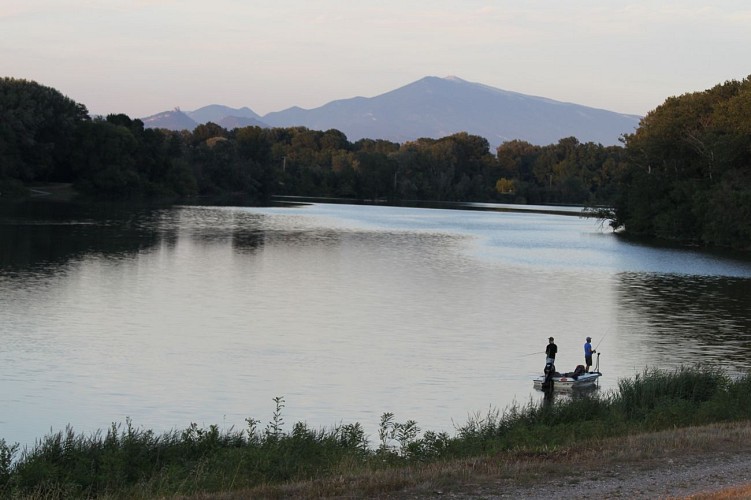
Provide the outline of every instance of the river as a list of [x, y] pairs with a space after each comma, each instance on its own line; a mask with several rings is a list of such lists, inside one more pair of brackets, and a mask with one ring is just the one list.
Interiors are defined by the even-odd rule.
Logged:
[[583, 342], [587, 335], [600, 353], [600, 391], [614, 390], [619, 380], [652, 368], [669, 368], [700, 363], [717, 363], [734, 373], [751, 368], [751, 260], [738, 254], [656, 246], [629, 241], [600, 227], [595, 220], [557, 213], [519, 212], [491, 205], [438, 209], [316, 203], [263, 208], [186, 206], [153, 208], [37, 203], [0, 206], [0, 438], [25, 445], [69, 425], [78, 433], [90, 433], [130, 419], [135, 426], [162, 432], [197, 425], [244, 429], [246, 418], [259, 419], [261, 428], [272, 419], [275, 397], [283, 397], [285, 430], [300, 420], [315, 428], [360, 422], [375, 445], [380, 415], [392, 411], [397, 421], [415, 420], [421, 429], [450, 432], [475, 416], [540, 399], [531, 378], [542, 371], [547, 336], [554, 336], [559, 349], [557, 367], [566, 372], [583, 363]]

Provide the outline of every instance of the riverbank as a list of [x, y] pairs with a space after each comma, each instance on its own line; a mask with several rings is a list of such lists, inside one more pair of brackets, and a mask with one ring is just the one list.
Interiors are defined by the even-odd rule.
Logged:
[[392, 470], [357, 476], [344, 476], [216, 494], [202, 494], [180, 497], [186, 500], [237, 500], [246, 498], [367, 498], [412, 499], [435, 498], [460, 499], [492, 499], [523, 498], [528, 500], [593, 496], [602, 498], [647, 499], [656, 498], [706, 500], [751, 498], [751, 420], [728, 424], [717, 424], [656, 432], [603, 440], [589, 440], [574, 446], [534, 452], [520, 450], [488, 456]]
[[360, 424], [345, 424], [329, 430], [312, 429], [300, 421], [284, 432], [284, 398], [277, 398], [272, 420], [261, 430], [258, 420], [247, 419], [247, 430], [222, 432], [215, 426], [201, 428], [196, 425], [161, 435], [135, 427], [130, 421], [90, 435], [77, 435], [71, 430], [47, 436], [17, 458], [18, 447], [0, 440], [0, 496], [16, 498], [289, 498], [425, 498], [439, 495], [451, 498], [547, 498], [553, 494], [607, 493], [605, 497], [640, 498], [677, 497], [751, 483], [751, 374], [733, 379], [717, 368], [695, 367], [671, 371], [648, 370], [635, 378], [620, 381], [618, 392], [527, 405], [472, 418], [452, 436], [445, 433], [420, 432], [415, 421], [397, 422], [389, 412], [382, 416], [376, 449], [372, 447]]

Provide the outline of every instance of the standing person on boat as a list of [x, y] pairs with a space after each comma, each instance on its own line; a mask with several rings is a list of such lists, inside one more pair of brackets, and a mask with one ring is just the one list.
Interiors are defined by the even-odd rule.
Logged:
[[592, 354], [596, 352], [592, 347], [591, 342], [591, 337], [588, 336], [584, 345], [585, 366], [585, 373], [589, 373], [590, 368], [592, 365]]
[[546, 348], [545, 352], [546, 354], [546, 365], [555, 365], [555, 359], [557, 352], [557, 346], [554, 342], [554, 338], [549, 336], [549, 343]]
[[545, 354], [546, 352], [546, 364], [544, 370], [544, 380], [542, 384], [542, 389], [547, 392], [552, 392], [554, 387], [553, 377], [555, 374], [555, 357], [558, 350], [553, 337], [549, 337], [549, 343], [546, 347]]

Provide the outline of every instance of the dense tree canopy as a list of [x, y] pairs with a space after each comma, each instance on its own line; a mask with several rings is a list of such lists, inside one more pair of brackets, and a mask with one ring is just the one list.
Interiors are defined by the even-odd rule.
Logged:
[[644, 118], [637, 132], [624, 137], [625, 148], [580, 142], [573, 136], [553, 144], [542, 147], [518, 140], [507, 141], [491, 153], [486, 139], [463, 132], [438, 139], [421, 139], [400, 144], [383, 140], [363, 139], [353, 143], [339, 130], [316, 131], [301, 127], [273, 128], [249, 127], [227, 130], [211, 122], [186, 131], [146, 129], [142, 121], [121, 114], [90, 118], [86, 109], [55, 90], [30, 81], [6, 78], [0, 80], [0, 194], [6, 199], [32, 183], [67, 182], [89, 197], [181, 199], [199, 197], [228, 197], [244, 203], [268, 204], [274, 194], [373, 200], [473, 201], [606, 206], [614, 227], [624, 226], [629, 233], [722, 246], [751, 247], [751, 81], [730, 81], [706, 91], [670, 98]]
[[604, 199], [601, 166], [606, 161], [618, 163], [618, 150], [593, 144], [581, 144], [573, 137], [546, 148], [513, 141], [492, 154], [486, 139], [463, 132], [439, 139], [422, 139], [401, 144], [383, 140], [364, 139], [353, 143], [339, 130], [316, 131], [301, 127], [275, 128], [248, 127], [227, 130], [214, 123], [200, 125], [190, 132], [145, 129], [142, 121], [121, 114], [89, 118], [85, 108], [49, 88], [23, 80], [4, 79], [0, 83], [0, 102], [3, 118], [0, 134], [0, 192], [8, 192], [8, 186], [26, 183], [69, 182], [87, 196], [125, 199], [140, 198], [232, 197], [247, 203], [267, 203], [273, 195], [291, 195], [352, 198], [362, 200], [491, 201], [550, 203], [585, 203]]
[[28, 181], [43, 177], [53, 180], [65, 178], [70, 166], [69, 156], [72, 144], [72, 137], [80, 123], [88, 120], [88, 113], [85, 107], [64, 96], [54, 89], [24, 80], [8, 78], [1, 78], [0, 86], [0, 179], [7, 178]]
[[535, 146], [526, 142], [517, 140], [506, 142], [497, 148], [497, 159], [500, 170], [500, 178], [497, 182], [497, 189], [502, 192], [514, 191], [518, 195], [516, 199], [527, 203], [544, 203], [606, 205], [613, 200], [615, 181], [625, 168], [623, 153], [623, 148], [614, 146], [607, 147], [592, 143], [579, 143], [575, 137], [563, 138], [556, 144], [545, 146]]
[[625, 138], [629, 167], [622, 178], [615, 204], [615, 225], [623, 225], [630, 233], [718, 246], [751, 247], [751, 78], [740, 81], [729, 81], [708, 90], [670, 98], [643, 119], [638, 130]]

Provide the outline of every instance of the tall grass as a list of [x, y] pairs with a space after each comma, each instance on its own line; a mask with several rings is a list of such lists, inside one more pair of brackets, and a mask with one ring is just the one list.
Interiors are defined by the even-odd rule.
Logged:
[[450, 459], [474, 457], [509, 451], [529, 453], [546, 452], [584, 440], [602, 439], [640, 432], [707, 423], [746, 419], [751, 416], [751, 375], [734, 380], [715, 367], [695, 367], [669, 371], [651, 370], [619, 383], [617, 391], [552, 402], [516, 404], [501, 412], [491, 408], [486, 415], [476, 414], [453, 435], [420, 430], [415, 421], [398, 422], [390, 412], [381, 417], [377, 446], [372, 447], [359, 422], [326, 429], [312, 429], [303, 423], [295, 423], [289, 432], [284, 430], [284, 398], [276, 398], [272, 420], [261, 430], [257, 419], [248, 418], [246, 429], [221, 431], [215, 426], [200, 428], [193, 423], [184, 430], [159, 434], [135, 427], [130, 420], [88, 436], [75, 433], [71, 428], [47, 436], [19, 454], [19, 447], [0, 440], [0, 496], [10, 498], [29, 496], [40, 498], [135, 498], [229, 491], [324, 477], [339, 477], [398, 466], [423, 464]]

